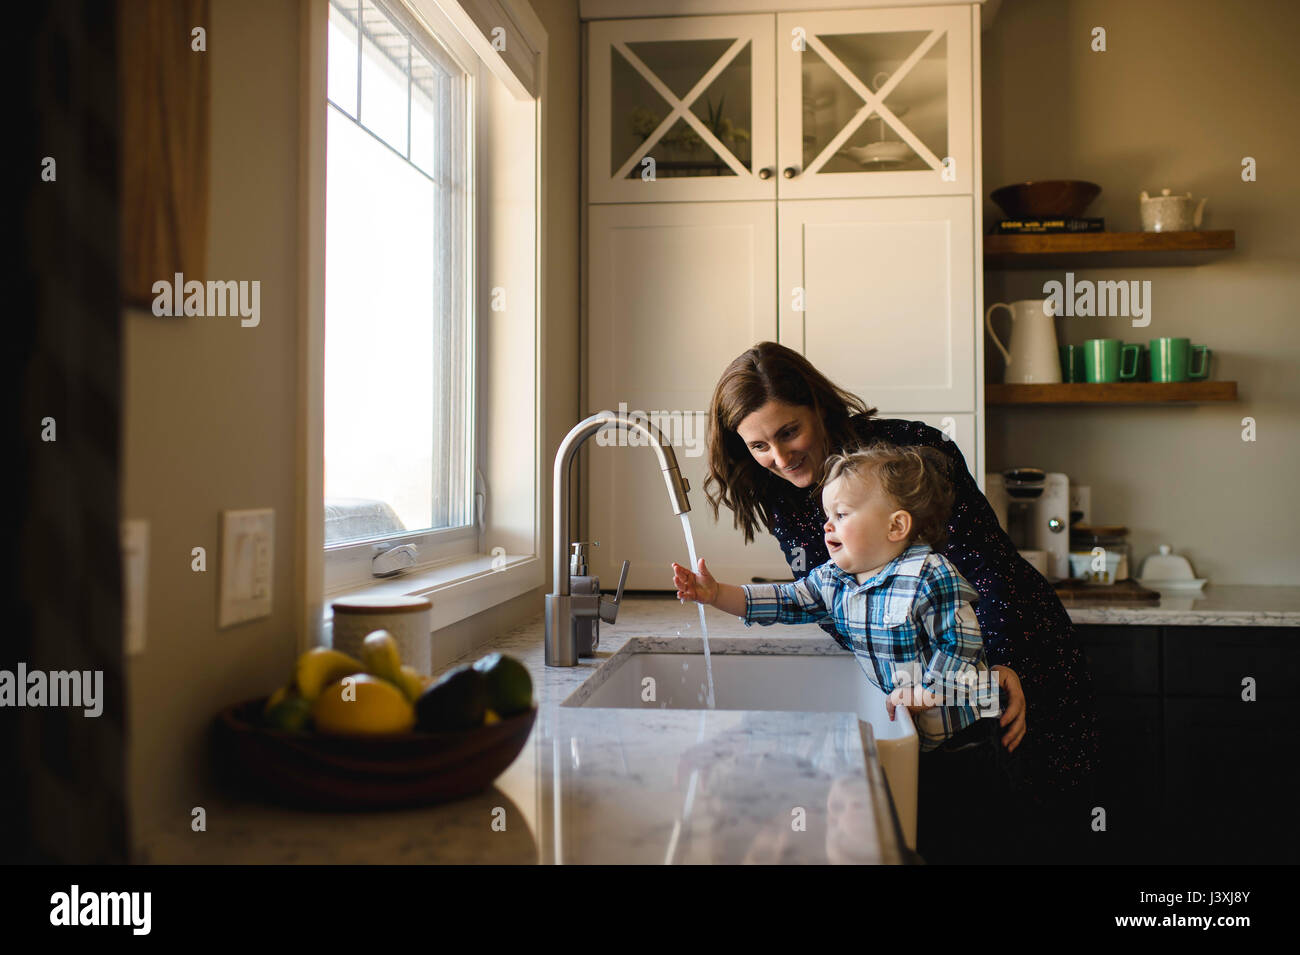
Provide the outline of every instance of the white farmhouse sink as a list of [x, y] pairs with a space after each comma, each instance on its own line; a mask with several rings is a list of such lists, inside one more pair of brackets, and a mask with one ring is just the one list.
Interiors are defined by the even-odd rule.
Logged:
[[[863, 732], [865, 752], [870, 753], [870, 739], [874, 741], [904, 837], [909, 847], [915, 848], [919, 740], [907, 709], [898, 710], [894, 721], [889, 720], [884, 694], [868, 681], [854, 656], [832, 645], [827, 638], [786, 638], [778, 641], [722, 637], [709, 640], [717, 710], [824, 712], [848, 712], [856, 714]], [[705, 709], [707, 696], [704, 657], [700, 638], [639, 637], [631, 639], [560, 705], [605, 708]]]

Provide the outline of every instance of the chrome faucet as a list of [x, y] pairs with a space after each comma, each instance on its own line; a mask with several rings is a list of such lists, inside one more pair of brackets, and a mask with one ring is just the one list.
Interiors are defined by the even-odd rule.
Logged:
[[656, 454], [664, 476], [674, 513], [680, 515], [690, 510], [687, 495], [689, 483], [680, 473], [673, 448], [664, 439], [659, 430], [649, 423], [609, 411], [602, 411], [583, 420], [573, 427], [560, 444], [554, 463], [553, 486], [554, 586], [545, 603], [545, 665], [557, 667], [575, 666], [578, 662], [577, 620], [594, 617], [612, 624], [616, 620], [630, 563], [624, 559], [616, 595], [613, 600], [598, 594], [570, 594], [570, 566], [568, 558], [569, 486], [570, 465], [582, 442], [605, 427], [639, 432], [647, 437]]

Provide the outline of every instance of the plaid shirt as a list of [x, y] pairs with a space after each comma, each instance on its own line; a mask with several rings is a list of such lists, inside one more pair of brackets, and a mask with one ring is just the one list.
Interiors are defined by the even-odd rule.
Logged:
[[998, 714], [998, 692], [986, 663], [982, 633], [972, 606], [979, 596], [951, 562], [925, 544], [913, 545], [862, 583], [830, 561], [812, 570], [806, 577], [789, 584], [743, 585], [746, 599], [745, 625], [800, 624], [831, 618], [839, 632], [845, 635], [868, 678], [887, 694], [900, 685], [922, 685], [950, 704], [923, 711], [916, 722], [923, 750], [931, 750], [981, 717]]

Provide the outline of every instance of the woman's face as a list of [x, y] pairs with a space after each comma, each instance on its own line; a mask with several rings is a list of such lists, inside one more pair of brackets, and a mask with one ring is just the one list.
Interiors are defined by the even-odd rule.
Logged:
[[811, 486], [823, 460], [822, 443], [823, 438], [821, 422], [815, 417], [811, 408], [771, 400], [744, 418], [737, 427], [737, 432], [758, 464], [799, 487]]

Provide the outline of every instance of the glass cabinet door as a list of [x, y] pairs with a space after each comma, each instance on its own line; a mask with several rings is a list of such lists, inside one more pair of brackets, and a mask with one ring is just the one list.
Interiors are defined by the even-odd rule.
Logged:
[[899, 9], [779, 14], [777, 21], [780, 198], [965, 194], [972, 193], [972, 140], [971, 23], [979, 8], [946, 6]]
[[598, 21], [590, 23], [588, 51], [588, 130], [589, 198], [590, 202], [629, 202], [776, 198], [773, 19], [772, 15]]

